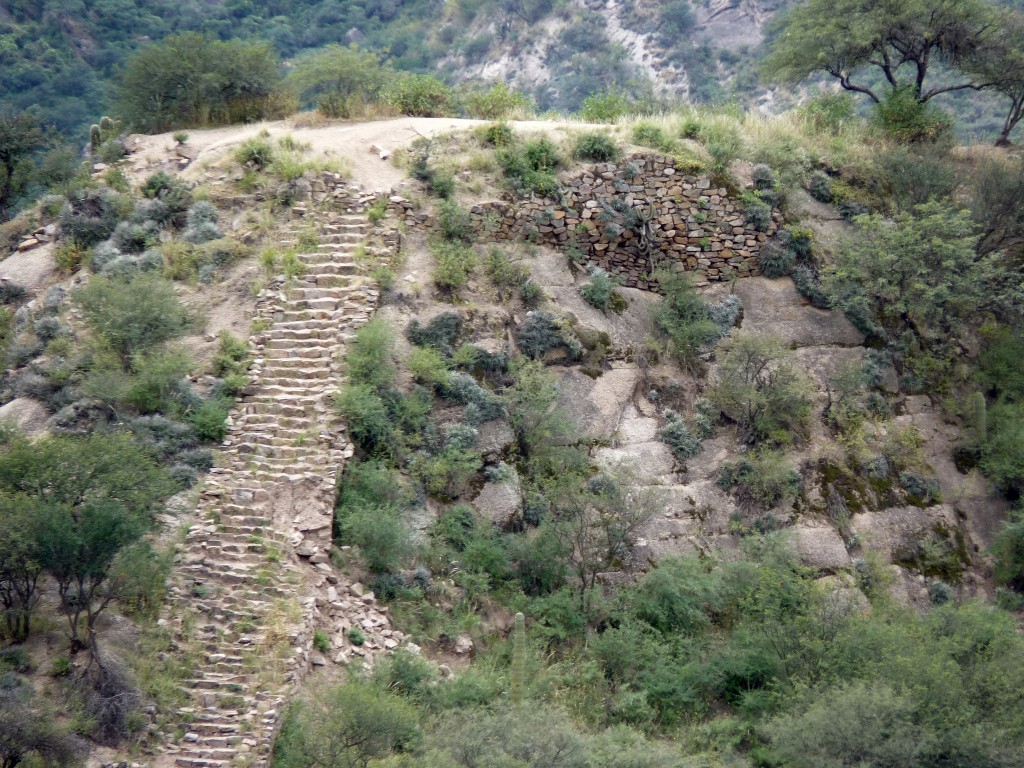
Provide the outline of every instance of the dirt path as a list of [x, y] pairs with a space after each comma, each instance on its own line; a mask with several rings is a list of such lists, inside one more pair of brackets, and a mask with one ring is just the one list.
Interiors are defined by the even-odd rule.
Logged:
[[[372, 144], [392, 152], [407, 145], [420, 136], [430, 137], [456, 130], [462, 130], [485, 124], [490, 121], [452, 118], [427, 118], [403, 117], [362, 123], [345, 123], [313, 128], [295, 127], [292, 120], [204, 130], [190, 131], [187, 147], [196, 154], [189, 168], [183, 175], [198, 174], [207, 161], [215, 161], [228, 151], [264, 130], [276, 137], [290, 134], [300, 141], [310, 144], [314, 151], [323, 155], [346, 159], [350, 165], [353, 180], [360, 185], [373, 189], [384, 190], [396, 185], [406, 177], [406, 173], [369, 151]], [[171, 133], [133, 137], [136, 157], [148, 167], [175, 155], [175, 142]], [[520, 132], [581, 129], [589, 126], [584, 123], [553, 121], [518, 121], [511, 124]]]

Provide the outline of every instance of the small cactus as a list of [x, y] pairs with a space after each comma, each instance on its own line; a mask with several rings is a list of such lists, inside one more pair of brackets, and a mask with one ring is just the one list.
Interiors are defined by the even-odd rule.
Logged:
[[524, 694], [526, 643], [525, 618], [522, 612], [516, 612], [513, 634], [513, 650], [511, 666], [511, 676], [510, 697], [513, 704], [518, 705], [522, 702]]
[[99, 129], [105, 133], [108, 133], [115, 129], [115, 123], [109, 116], [104, 116], [100, 118]]
[[90, 137], [90, 148], [93, 150], [97, 149], [101, 143], [101, 129], [98, 124], [91, 125], [89, 133]]

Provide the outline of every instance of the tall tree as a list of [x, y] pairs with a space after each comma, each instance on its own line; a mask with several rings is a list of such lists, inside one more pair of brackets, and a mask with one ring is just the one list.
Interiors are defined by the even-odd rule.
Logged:
[[141, 49], [127, 61], [117, 86], [118, 113], [141, 131], [158, 132], [174, 128], [229, 122], [234, 119], [258, 119], [269, 114], [271, 100], [280, 79], [275, 52], [269, 44], [233, 40], [221, 42], [193, 32], [171, 36]]
[[834, 77], [845, 90], [866, 94], [874, 103], [882, 103], [886, 90], [879, 89], [866, 74], [873, 69], [884, 78], [882, 88], [892, 92], [908, 88], [920, 104], [942, 93], [982, 87], [988, 83], [984, 79], [968, 76], [954, 82], [929, 85], [928, 76], [936, 62], [957, 66], [988, 44], [997, 34], [1001, 16], [983, 0], [808, 0], [784, 14], [778, 23], [770, 54], [762, 65], [768, 74], [782, 81], [795, 82], [817, 75]]
[[27, 497], [0, 495], [0, 531], [4, 532], [0, 540], [0, 604], [8, 634], [16, 643], [22, 641], [30, 635], [32, 613], [39, 599], [38, 584], [42, 569], [37, 533], [37, 523], [43, 511], [43, 505]]
[[50, 145], [52, 134], [37, 117], [30, 113], [25, 112], [16, 114], [0, 113], [0, 222], [8, 218], [14, 205], [30, 183], [35, 170], [33, 159], [42, 150]]
[[[30, 522], [19, 526], [13, 533], [23, 532], [25, 550], [20, 552], [9, 542], [0, 551], [11, 549], [14, 557], [30, 558], [56, 581], [63, 611], [68, 619], [73, 651], [91, 645], [96, 618], [119, 593], [127, 579], [120, 578], [118, 564], [127, 547], [137, 542], [150, 525], [155, 506], [176, 488], [163, 469], [141, 452], [129, 438], [115, 435], [92, 435], [86, 438], [54, 437], [32, 442], [17, 438], [0, 456], [0, 491], [35, 507]], [[87, 635], [84, 640], [80, 634], [80, 621], [84, 616]], [[15, 517], [24, 520], [24, 508]]]
[[286, 79], [286, 83], [303, 101], [314, 101], [321, 112], [330, 117], [350, 117], [360, 111], [362, 107], [377, 100], [382, 89], [392, 75], [391, 71], [383, 65], [378, 54], [360, 50], [354, 46], [330, 45], [297, 61]]
[[1018, 13], [1006, 13], [999, 32], [991, 41], [968, 58], [964, 66], [975, 78], [986, 83], [988, 88], [1005, 97], [1009, 103], [1001, 132], [996, 141], [997, 147], [1010, 145], [1010, 134], [1024, 116], [1024, 16]]
[[[68, 620], [72, 651], [94, 646], [94, 631], [96, 619], [118, 594], [121, 579], [115, 569], [118, 556], [127, 546], [138, 541], [145, 530], [144, 518], [111, 501], [95, 501], [77, 509], [59, 504], [50, 508], [41, 524], [38, 544], [43, 565], [56, 582], [63, 612]], [[86, 638], [82, 638], [80, 629], [83, 616], [85, 620]]]
[[844, 310], [858, 326], [887, 341], [906, 343], [912, 338], [933, 354], [956, 355], [956, 339], [967, 322], [985, 312], [1017, 312], [1024, 301], [1024, 277], [1019, 269], [1009, 268], [1001, 252], [979, 255], [977, 230], [968, 212], [953, 210], [947, 203], [935, 202], [923, 205], [890, 221], [876, 215], [857, 218], [855, 236], [846, 239], [833, 264], [825, 269], [822, 282], [836, 307]]

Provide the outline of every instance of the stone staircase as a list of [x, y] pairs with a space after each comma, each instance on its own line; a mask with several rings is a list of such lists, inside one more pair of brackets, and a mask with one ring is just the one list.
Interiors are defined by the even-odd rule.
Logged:
[[[319, 236], [317, 250], [299, 255], [308, 272], [290, 281], [280, 277], [259, 294], [249, 386], [229, 419], [229, 430], [218, 459], [201, 491], [196, 523], [190, 528], [176, 568], [166, 618], [179, 648], [197, 660], [190, 679], [183, 681], [192, 702], [179, 712], [182, 737], [165, 743], [153, 768], [265, 768], [289, 696], [311, 666], [366, 661], [399, 645], [405, 637], [391, 629], [386, 608], [377, 605], [373, 595], [334, 570], [329, 559], [336, 480], [353, 449], [331, 403], [341, 383], [346, 344], [372, 315], [379, 293], [361, 273], [353, 253], [369, 227], [358, 200], [344, 193], [341, 183], [329, 186], [318, 203], [296, 207], [281, 245], [293, 247], [312, 224]], [[321, 652], [313, 650], [315, 631]]]

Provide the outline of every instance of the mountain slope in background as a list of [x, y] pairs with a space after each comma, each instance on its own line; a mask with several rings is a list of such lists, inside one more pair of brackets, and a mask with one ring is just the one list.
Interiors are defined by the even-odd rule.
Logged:
[[[798, 94], [771, 89], [756, 77], [770, 20], [793, 0], [367, 0], [136, 0], [0, 0], [0, 106], [17, 111], [33, 109], [67, 136], [82, 137], [85, 127], [112, 109], [113, 84], [120, 66], [139, 47], [178, 32], [198, 31], [219, 39], [244, 38], [270, 41], [281, 56], [283, 66], [307, 52], [331, 43], [354, 44], [384, 54], [397, 70], [438, 73], [453, 83], [504, 81], [533, 96], [538, 110], [576, 111], [587, 96], [602, 91], [623, 91], [642, 103], [685, 100], [695, 103], [734, 103], [771, 111], [791, 106]], [[991, 94], [964, 91], [943, 97], [942, 106], [956, 115], [963, 137], [986, 140], [997, 135], [1002, 104]]]

